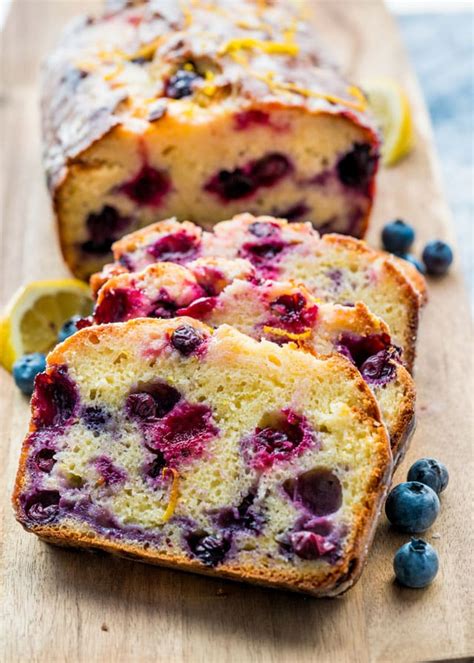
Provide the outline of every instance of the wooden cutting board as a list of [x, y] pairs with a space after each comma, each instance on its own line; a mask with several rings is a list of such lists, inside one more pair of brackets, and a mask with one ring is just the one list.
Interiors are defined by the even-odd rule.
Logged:
[[[114, 661], [299, 662], [420, 661], [467, 657], [474, 654], [472, 614], [472, 422], [470, 356], [470, 315], [457, 264], [447, 278], [430, 282], [430, 302], [422, 317], [416, 377], [418, 385], [418, 427], [408, 456], [395, 478], [402, 481], [412, 460], [428, 454], [442, 459], [450, 469], [451, 483], [442, 500], [442, 513], [426, 537], [439, 551], [441, 566], [437, 580], [426, 590], [405, 590], [393, 582], [392, 563], [393, 553], [409, 537], [393, 532], [383, 517], [363, 578], [342, 600], [320, 600], [149, 567], [123, 560], [55, 549], [23, 531], [14, 519], [9, 502], [22, 437], [27, 427], [28, 405], [2, 370], [0, 377], [1, 494], [2, 522], [0, 659], [5, 661], [78, 662]], [[50, 49], [66, 19], [88, 8], [90, 3], [73, 0], [18, 0], [14, 5], [2, 39], [1, 64], [4, 87], [0, 95], [0, 121], [2, 142], [0, 169], [1, 204], [0, 305], [5, 303], [15, 288], [29, 280], [68, 274], [59, 256], [41, 167], [37, 87], [38, 60]], [[399, 80], [410, 94], [417, 134], [417, 150], [398, 167], [382, 172], [370, 239], [377, 245], [381, 224], [397, 215], [412, 222], [418, 231], [418, 249], [428, 239], [440, 237], [453, 242], [451, 219], [441, 189], [430, 124], [420, 92], [392, 19], [378, 1], [328, 1], [312, 5], [314, 20], [327, 43], [355, 79], [386, 74]]]

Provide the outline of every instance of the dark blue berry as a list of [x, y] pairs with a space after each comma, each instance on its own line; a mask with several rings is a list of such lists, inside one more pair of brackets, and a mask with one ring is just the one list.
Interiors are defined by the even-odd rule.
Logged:
[[15, 362], [13, 366], [13, 377], [18, 388], [26, 395], [31, 395], [34, 387], [34, 380], [36, 375], [44, 371], [46, 367], [45, 355], [41, 353], [33, 353], [31, 354], [26, 354]]
[[88, 231], [89, 239], [80, 246], [85, 252], [98, 255], [106, 253], [109, 251], [112, 244], [120, 235], [125, 228], [130, 225], [131, 219], [120, 215], [116, 208], [106, 205], [98, 212], [89, 214], [86, 220], [86, 224]]
[[215, 536], [209, 535], [203, 531], [191, 534], [188, 538], [188, 543], [193, 554], [202, 562], [208, 566], [214, 566], [223, 561], [230, 548], [230, 538], [228, 534], [219, 534]]
[[394, 526], [403, 531], [414, 533], [425, 531], [433, 524], [439, 512], [440, 504], [437, 494], [428, 486], [416, 481], [402, 483], [393, 488], [389, 494], [385, 505], [385, 509], [387, 517]]
[[410, 263], [422, 274], [426, 274], [426, 269], [423, 263], [417, 257], [412, 254], [404, 253], [397, 255], [401, 258]]
[[175, 329], [171, 336], [171, 343], [175, 349], [185, 356], [187, 356], [194, 352], [203, 341], [203, 337], [201, 335], [196, 329], [189, 325], [184, 325]]
[[407, 477], [407, 481], [416, 481], [428, 486], [438, 494], [445, 490], [449, 481], [449, 475], [446, 467], [443, 463], [432, 458], [422, 458], [414, 463], [410, 468]]
[[345, 185], [349, 187], [358, 189], [362, 191], [366, 191], [375, 172], [377, 166], [378, 158], [374, 152], [371, 145], [366, 143], [356, 143], [351, 151], [345, 154], [339, 161], [337, 165], [337, 170], [340, 181]]
[[430, 584], [437, 574], [439, 566], [438, 556], [436, 550], [429, 544], [421, 539], [413, 539], [398, 549], [395, 555], [393, 565], [395, 574], [398, 581], [405, 586], [412, 588], [421, 588]]
[[415, 232], [412, 227], [401, 220], [396, 220], [386, 225], [385, 225], [382, 231], [382, 242], [385, 249], [392, 253], [401, 254], [405, 254], [413, 244], [415, 237]]
[[49, 523], [55, 519], [59, 512], [60, 495], [58, 491], [50, 490], [42, 490], [30, 496], [25, 506], [26, 515], [29, 519], [42, 524]]
[[422, 259], [425, 264], [427, 272], [432, 275], [442, 275], [446, 273], [453, 260], [453, 252], [447, 243], [437, 240], [428, 243], [423, 250]]
[[64, 323], [59, 332], [58, 337], [58, 342], [62, 342], [72, 335], [78, 330], [77, 323], [82, 317], [77, 315], [72, 317]]
[[175, 99], [180, 99], [192, 95], [193, 91], [193, 84], [199, 76], [196, 72], [183, 69], [176, 72], [169, 80], [166, 86], [165, 92], [166, 96]]

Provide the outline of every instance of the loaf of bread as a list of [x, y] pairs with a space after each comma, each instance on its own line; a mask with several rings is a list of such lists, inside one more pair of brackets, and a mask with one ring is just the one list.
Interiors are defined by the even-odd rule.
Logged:
[[250, 261], [258, 277], [302, 282], [314, 296], [320, 300], [345, 305], [353, 305], [359, 301], [364, 302], [371, 312], [383, 319], [388, 326], [393, 343], [401, 349], [403, 361], [410, 371], [414, 363], [419, 310], [425, 296], [425, 285], [421, 275], [416, 278], [400, 260], [388, 254], [372, 249], [364, 242], [353, 238], [332, 234], [321, 237], [308, 223], [292, 223], [279, 219], [242, 214], [216, 225], [213, 232], [206, 232], [194, 224], [169, 220], [157, 223], [124, 237], [113, 245], [115, 263], [106, 266], [102, 272], [93, 276], [91, 282], [94, 292], [112, 275], [128, 271], [138, 271], [157, 261], [170, 261], [185, 264], [200, 257], [215, 256], [229, 259], [240, 258]]
[[143, 561], [304, 592], [317, 596], [338, 594], [350, 587], [360, 574], [390, 477], [391, 459], [389, 443], [375, 399], [358, 372], [348, 360], [336, 355], [325, 359], [266, 341], [258, 342], [225, 325], [214, 331], [192, 318], [180, 317], [169, 320], [144, 319], [86, 328], [69, 338], [49, 355], [46, 372], [36, 377], [30, 431], [24, 443], [13, 498], [18, 520], [28, 530], [50, 542], [65, 546], [106, 550]]
[[346, 81], [323, 54], [311, 22], [301, 15], [301, 7], [287, 0], [165, 0], [122, 1], [110, 3], [103, 15], [74, 22], [44, 66], [42, 99], [45, 167], [55, 209], [63, 255], [76, 276], [88, 276], [110, 258], [111, 243], [125, 233], [169, 216], [192, 220], [208, 228], [220, 220], [242, 211], [280, 216], [295, 221], [310, 221], [322, 231], [364, 236], [372, 204], [380, 143], [361, 90]]
[[378, 400], [390, 437], [393, 456], [398, 459], [403, 453], [413, 427], [414, 417], [415, 391], [413, 379], [399, 361], [398, 352], [392, 345], [387, 325], [371, 313], [363, 303], [357, 302], [355, 306], [344, 306], [316, 301], [304, 286], [280, 281], [258, 281], [250, 264], [240, 260], [202, 258], [185, 266], [169, 263], [156, 263], [137, 273], [124, 273], [109, 279], [99, 292], [92, 320], [96, 324], [122, 322], [139, 317], [168, 318], [184, 315], [198, 319], [215, 328], [225, 323], [258, 340], [265, 338], [278, 344], [291, 343], [300, 348], [321, 355], [339, 352], [351, 360], [358, 368]]

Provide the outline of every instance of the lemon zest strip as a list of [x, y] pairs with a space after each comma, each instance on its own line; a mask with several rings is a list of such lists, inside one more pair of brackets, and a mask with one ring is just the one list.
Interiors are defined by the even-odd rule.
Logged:
[[162, 473], [163, 478], [165, 478], [167, 473], [170, 472], [172, 473], [172, 483], [170, 493], [170, 497], [168, 505], [166, 510], [162, 517], [162, 523], [166, 523], [170, 519], [173, 514], [175, 510], [178, 497], [179, 487], [179, 474], [174, 468], [164, 467]]
[[219, 49], [219, 55], [223, 55], [235, 52], [241, 50], [259, 50], [269, 54], [283, 54], [295, 56], [299, 53], [299, 47], [297, 44], [288, 42], [274, 42], [251, 38], [238, 38], [230, 40]]

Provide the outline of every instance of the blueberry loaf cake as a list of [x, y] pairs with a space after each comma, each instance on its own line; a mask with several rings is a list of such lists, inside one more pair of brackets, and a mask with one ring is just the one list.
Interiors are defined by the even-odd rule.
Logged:
[[307, 223], [292, 223], [271, 217], [255, 217], [250, 214], [243, 214], [215, 225], [213, 232], [208, 232], [189, 222], [179, 223], [173, 220], [159, 222], [129, 235], [113, 245], [115, 262], [91, 278], [92, 289], [96, 291], [111, 275], [129, 271], [138, 271], [157, 261], [169, 261], [185, 264], [200, 257], [215, 256], [230, 259], [237, 258], [249, 260], [258, 277], [266, 279], [292, 280], [303, 283], [315, 297], [321, 300], [350, 306], [359, 301], [365, 303], [372, 313], [382, 318], [388, 325], [393, 343], [401, 349], [403, 361], [409, 369], [413, 368], [419, 311], [424, 295], [424, 281], [411, 279], [411, 272], [400, 268], [398, 260], [387, 254], [371, 249], [365, 242], [349, 237], [333, 234], [322, 236]]
[[250, 264], [242, 260], [233, 261], [201, 258], [186, 267], [170, 263], [156, 263], [137, 273], [124, 273], [109, 279], [99, 292], [92, 320], [96, 324], [120, 322], [139, 317], [168, 318], [185, 315], [198, 319], [215, 328], [223, 324], [233, 325], [238, 330], [258, 340], [264, 338], [279, 344], [290, 343], [321, 355], [339, 352], [351, 360], [357, 367], [377, 398], [390, 437], [393, 456], [397, 459], [403, 452], [413, 427], [415, 394], [413, 379], [400, 363], [398, 350], [392, 345], [387, 325], [371, 313], [362, 302], [350, 307], [316, 301], [304, 286], [271, 280], [257, 281]]
[[360, 574], [391, 472], [390, 448], [377, 403], [356, 369], [338, 354], [324, 359], [266, 341], [257, 342], [225, 324], [213, 333], [207, 326], [188, 317], [167, 320], [144, 319], [86, 328], [72, 336], [49, 355], [46, 371], [36, 378], [30, 431], [24, 443], [13, 499], [18, 520], [28, 530], [55, 544], [110, 551], [148, 562], [321, 595], [335, 595], [350, 587]]
[[322, 231], [364, 235], [373, 200], [380, 143], [361, 90], [346, 81], [323, 54], [310, 23], [293, 3], [282, 0], [182, 0], [178, 2], [154, 0], [124, 0], [108, 4], [102, 16], [74, 22], [44, 66], [42, 102], [45, 166], [56, 213], [63, 254], [75, 275], [88, 276], [110, 258], [110, 244], [125, 233], [171, 215], [209, 226], [242, 211], [281, 216], [291, 220], [310, 221]]

